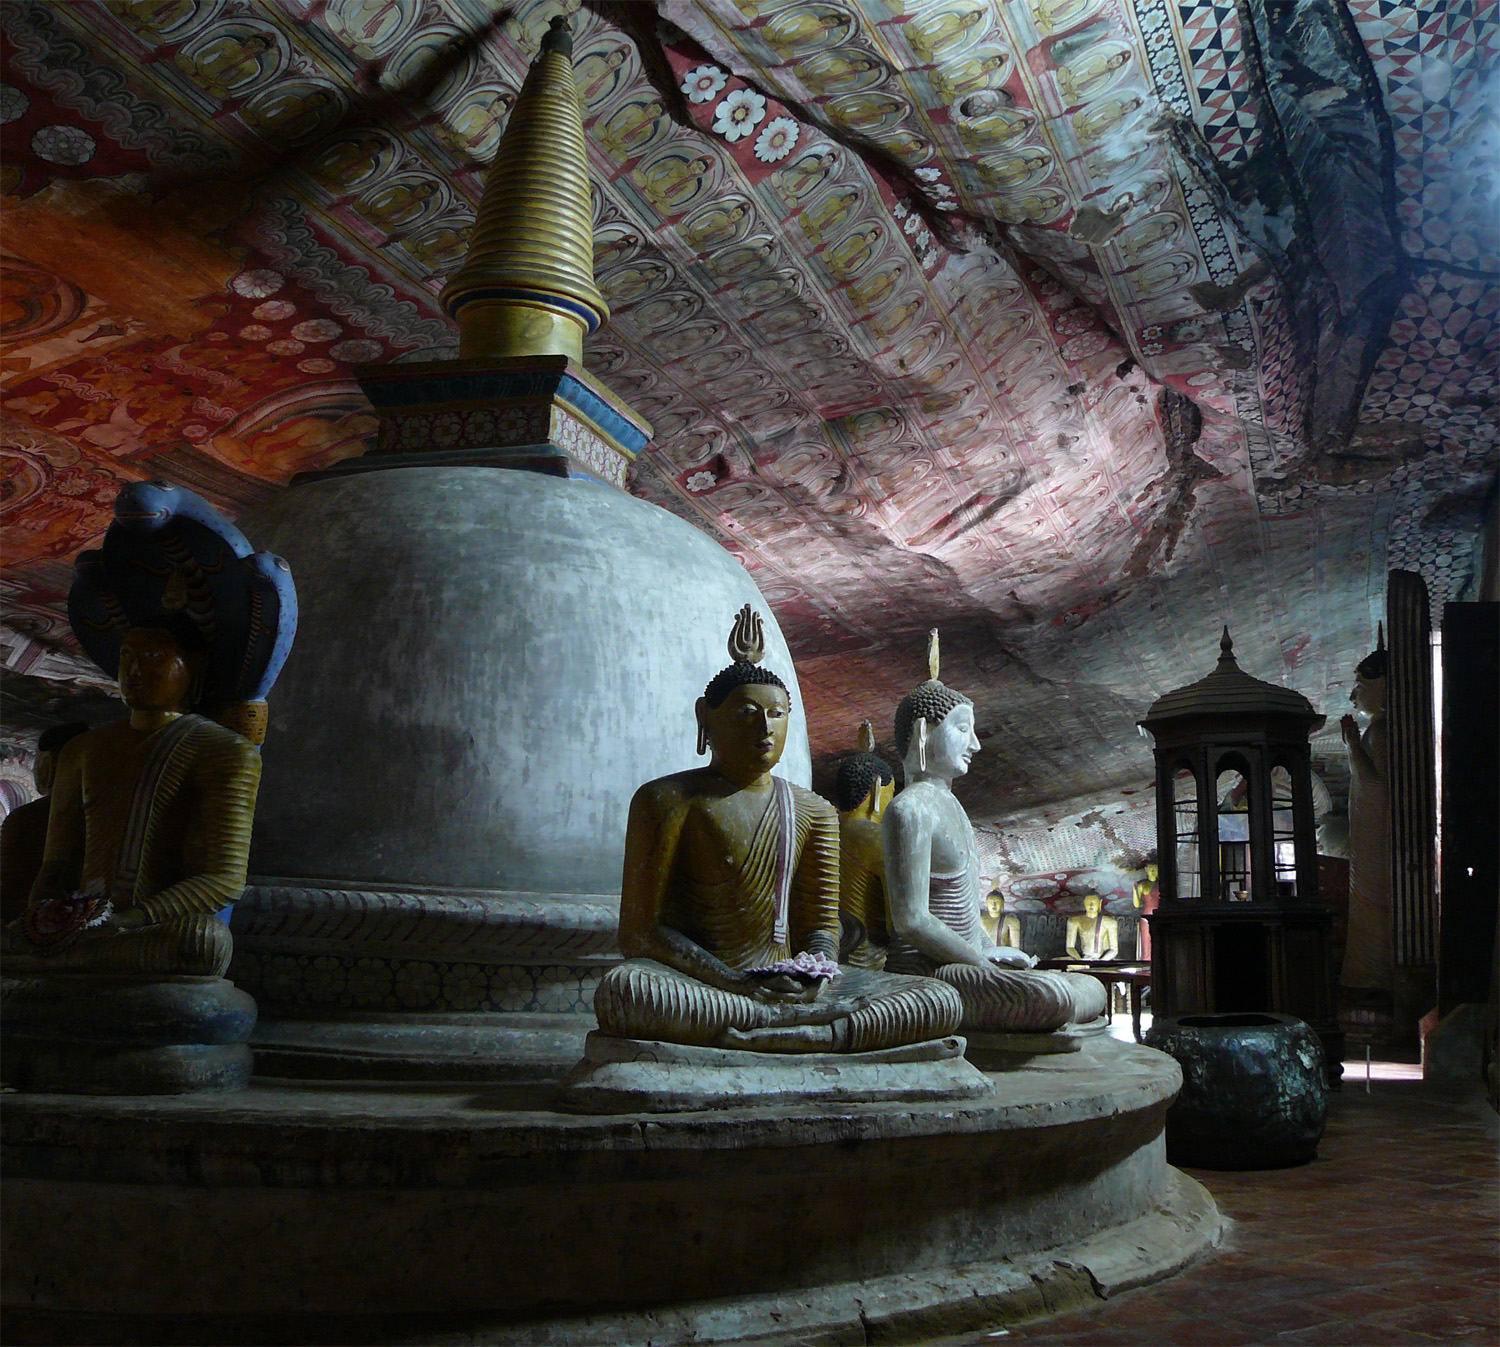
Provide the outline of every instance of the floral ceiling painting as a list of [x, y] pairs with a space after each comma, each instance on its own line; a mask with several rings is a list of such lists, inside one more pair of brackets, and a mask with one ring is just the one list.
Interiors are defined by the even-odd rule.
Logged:
[[[122, 482], [166, 477], [239, 514], [303, 472], [363, 451], [376, 427], [354, 367], [453, 354], [457, 340], [436, 295], [461, 260], [486, 167], [550, 16], [570, 12], [596, 198], [595, 269], [614, 316], [585, 352], [589, 368], [656, 426], [628, 488], [702, 527], [749, 567], [796, 653], [816, 756], [838, 756], [868, 715], [887, 741], [894, 702], [923, 673], [927, 628], [942, 629], [945, 678], [975, 696], [984, 746], [964, 793], [976, 818], [1140, 787], [1151, 767], [1134, 722], [1156, 695], [1208, 671], [1227, 622], [1245, 668], [1341, 710], [1354, 663], [1370, 649], [1390, 567], [1420, 571], [1435, 605], [1473, 592], [1479, 519], [1496, 470], [1498, 24], [1496, 0], [1403, 4], [1375, 0], [680, 0], [619, 4], [550, 0], [155, 0], [27, 4], [0, 7], [4, 296], [0, 339], [6, 667], [80, 689], [92, 683], [63, 616], [72, 558], [100, 537]], [[1319, 760], [1337, 777], [1337, 736], [1323, 738]]]

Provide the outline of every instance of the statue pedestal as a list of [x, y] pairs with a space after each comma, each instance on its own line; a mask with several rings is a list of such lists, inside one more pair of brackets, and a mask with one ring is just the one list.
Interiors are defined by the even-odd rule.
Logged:
[[1085, 1024], [1069, 1025], [1060, 1030], [1044, 1033], [1000, 1033], [965, 1030], [967, 1060], [986, 1070], [1004, 1070], [1022, 1064], [1027, 1057], [1074, 1053], [1082, 1050], [1089, 1042], [1107, 1034], [1109, 1021], [1105, 1016]]
[[256, 1002], [225, 978], [188, 976], [150, 980], [111, 974], [62, 973], [6, 975], [0, 985], [5, 1080], [21, 1090], [38, 1093], [148, 1095], [240, 1090], [251, 1079], [252, 1055], [248, 1041], [256, 1019]]
[[583, 1058], [564, 1083], [557, 1102], [566, 1111], [595, 1114], [654, 1113], [803, 1104], [893, 1103], [980, 1098], [992, 1094], [993, 1084], [964, 1059], [964, 1039], [952, 1036], [893, 1049], [860, 1053], [772, 1053], [718, 1049], [625, 1038], [595, 1032], [588, 1035]]

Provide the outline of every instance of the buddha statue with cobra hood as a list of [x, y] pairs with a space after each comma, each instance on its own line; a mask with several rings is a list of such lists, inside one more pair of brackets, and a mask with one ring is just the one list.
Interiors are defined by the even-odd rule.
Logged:
[[963, 1000], [963, 1029], [993, 1033], [1050, 1033], [1072, 1024], [1093, 1021], [1105, 1012], [1102, 984], [1088, 976], [1034, 970], [1032, 958], [1019, 950], [995, 946], [980, 924], [979, 868], [971, 823], [951, 788], [979, 749], [972, 700], [938, 681], [938, 638], [935, 629], [929, 637], [929, 677], [902, 700], [895, 715], [895, 739], [903, 758], [907, 785], [885, 812], [882, 829], [892, 939], [885, 966], [888, 971], [931, 976], [955, 988]]
[[117, 684], [128, 715], [69, 739], [57, 759], [42, 860], [23, 913], [0, 932], [0, 1028], [9, 1079], [23, 1089], [58, 1093], [151, 1094], [240, 1088], [250, 1079], [255, 1002], [226, 978], [234, 944], [227, 921], [244, 888], [268, 710], [265, 698], [290, 648], [296, 626], [296, 593], [286, 561], [260, 551], [201, 497], [167, 482], [145, 481], [123, 487], [101, 549], [80, 555], [69, 595], [69, 621], [83, 649]]
[[772, 775], [786, 738], [791, 702], [784, 682], [763, 665], [763, 621], [747, 604], [736, 618], [729, 641], [730, 664], [711, 680], [696, 707], [700, 752], [711, 752], [711, 765], [648, 782], [637, 791], [630, 807], [625, 849], [619, 939], [627, 961], [604, 976], [594, 1004], [603, 1035], [761, 1052], [868, 1052], [938, 1039], [955, 1031], [962, 1008], [952, 989], [932, 980], [839, 967], [839, 828], [833, 807], [811, 791]]
[[147, 481], [123, 487], [101, 550], [81, 554], [69, 598], [69, 618], [80, 645], [116, 681], [129, 716], [76, 736], [58, 755], [43, 859], [24, 914], [4, 932], [6, 974], [83, 972], [223, 977], [234, 946], [223, 914], [243, 893], [261, 766], [259, 750], [267, 719], [265, 697], [290, 649], [296, 618], [295, 588], [284, 560], [252, 549], [246, 538], [201, 497], [167, 482]]

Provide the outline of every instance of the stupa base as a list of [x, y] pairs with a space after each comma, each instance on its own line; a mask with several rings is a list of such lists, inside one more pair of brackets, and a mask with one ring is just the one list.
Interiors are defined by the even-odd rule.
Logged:
[[582, 1057], [557, 1097], [559, 1106], [570, 1112], [601, 1114], [680, 1112], [810, 1104], [885, 1103], [974, 1099], [993, 1093], [993, 1083], [963, 1059], [964, 1039], [949, 1036], [899, 1048], [861, 1053], [775, 1053], [727, 1050], [617, 1037], [597, 1032], [589, 1034]]
[[[1, 1279], [7, 1342], [506, 1343], [868, 1341], [872, 1324], [890, 1341], [954, 1333], [1082, 1304], [1166, 1276], [1207, 1252], [1218, 1235], [1219, 1216], [1206, 1192], [1166, 1164], [1162, 1125], [1181, 1073], [1165, 1054], [1107, 1039], [998, 1075], [988, 1097], [960, 1103], [775, 1105], [735, 1111], [595, 1117], [559, 1113], [552, 1088], [315, 1086], [258, 1081], [240, 1095], [137, 1099], [13, 1095], [6, 1101]], [[97, 1257], [99, 1231], [115, 1236], [110, 1259]]]

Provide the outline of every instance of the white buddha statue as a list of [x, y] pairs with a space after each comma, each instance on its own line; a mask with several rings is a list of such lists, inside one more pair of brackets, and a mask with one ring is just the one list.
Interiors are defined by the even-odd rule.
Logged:
[[1046, 1033], [1098, 1018], [1105, 1010], [1104, 988], [1097, 980], [1083, 975], [1034, 970], [1035, 959], [1019, 950], [995, 945], [981, 925], [978, 860], [969, 817], [951, 790], [954, 778], [967, 772], [971, 757], [979, 751], [972, 701], [938, 681], [937, 631], [929, 637], [929, 678], [905, 697], [896, 711], [895, 739], [903, 758], [907, 785], [884, 812], [882, 835], [892, 936], [886, 971], [930, 975], [957, 989], [964, 1004], [964, 1031]]

